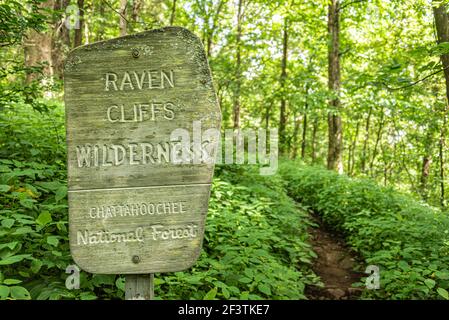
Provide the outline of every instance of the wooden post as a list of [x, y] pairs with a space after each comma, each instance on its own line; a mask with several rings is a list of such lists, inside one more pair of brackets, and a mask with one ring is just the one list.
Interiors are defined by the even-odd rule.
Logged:
[[150, 300], [154, 299], [154, 274], [140, 275], [142, 274], [135, 274], [131, 275], [125, 275], [125, 300]]

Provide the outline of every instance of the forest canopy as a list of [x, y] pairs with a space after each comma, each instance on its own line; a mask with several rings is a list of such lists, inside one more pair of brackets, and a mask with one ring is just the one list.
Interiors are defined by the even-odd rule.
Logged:
[[[183, 26], [197, 34], [202, 41], [211, 66], [226, 128], [279, 128], [280, 153], [292, 158], [301, 158], [307, 163], [322, 164], [351, 176], [370, 176], [385, 185], [392, 185], [415, 194], [432, 204], [445, 206], [447, 103], [445, 78], [449, 75], [447, 60], [448, 44], [446, 3], [439, 1], [305, 1], [247, 1], [243, 0], [149, 1], [134, 0], [108, 1], [29, 0], [24, 2], [4, 1], [1, 5], [1, 58], [3, 62], [0, 77], [1, 94], [0, 103], [1, 108], [13, 108], [15, 103], [24, 102], [41, 112], [50, 105], [41, 98], [51, 98], [55, 103], [62, 100], [62, 68], [67, 53], [77, 46], [137, 32], [170, 25]], [[153, 76], [169, 80], [169, 73]]]

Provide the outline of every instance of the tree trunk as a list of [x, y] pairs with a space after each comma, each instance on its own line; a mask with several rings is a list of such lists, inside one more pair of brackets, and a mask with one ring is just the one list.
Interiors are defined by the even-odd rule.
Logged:
[[444, 152], [445, 140], [444, 138], [446, 130], [446, 115], [444, 115], [443, 118], [443, 124], [440, 132], [439, 147], [439, 153], [440, 175], [440, 203], [442, 207], [445, 207], [445, 188], [444, 181], [445, 177], [444, 162]]
[[[437, 43], [449, 42], [449, 17], [447, 12], [448, 6], [447, 4], [441, 4], [440, 5], [441, 1], [433, 0], [434, 4], [440, 6], [436, 7], [433, 7], [434, 14], [435, 20], [435, 24], [437, 32], [437, 38], [438, 36]], [[441, 56], [442, 65], [444, 69], [444, 73], [446, 85], [446, 96], [449, 101], [449, 53]]]
[[[204, 38], [202, 42], [206, 44], [206, 53], [208, 58], [211, 56], [213, 44], [214, 36], [216, 30], [219, 17], [224, 4], [224, 0], [220, 0], [217, 4], [217, 6], [212, 8], [214, 12], [212, 20], [212, 26], [207, 25], [203, 34]], [[241, 37], [241, 25], [243, 17], [242, 11], [241, 10], [237, 17], [240, 22], [237, 23], [240, 25], [240, 30], [237, 34], [238, 40], [238, 45], [240, 45]], [[240, 5], [243, 6], [243, 3]], [[242, 8], [239, 9], [242, 10]]]
[[[100, 23], [98, 27], [98, 30], [96, 34], [96, 41], [100, 41], [104, 39], [105, 27], [106, 26], [102, 23]], [[104, 1], [100, 1], [98, 5], [99, 5], [99, 9], [98, 7], [99, 12], [99, 16], [104, 17], [105, 17], [105, 8]]]
[[396, 143], [394, 143], [393, 148], [393, 156], [390, 161], [388, 161], [390, 157], [388, 156], [391, 154], [391, 150], [388, 149], [389, 145], [380, 147], [382, 151], [383, 169], [384, 167], [383, 174], [383, 182], [384, 186], [388, 186], [389, 176], [391, 179], [392, 172], [394, 165], [394, 160], [396, 157]]
[[371, 121], [370, 123], [373, 107], [371, 106], [369, 110], [368, 115], [366, 120], [365, 131], [365, 137], [363, 145], [362, 153], [361, 158], [361, 171], [362, 173], [366, 173], [366, 160], [368, 159], [367, 150], [367, 146], [370, 136], [370, 127]]
[[318, 121], [318, 117], [316, 116], [313, 123], [312, 131], [311, 148], [312, 146], [311, 155], [312, 164], [315, 164], [316, 160], [316, 140], [319, 123]]
[[[44, 77], [50, 78], [54, 75], [53, 60], [52, 52], [53, 46], [52, 31], [38, 32], [34, 30], [30, 30], [23, 42], [24, 56], [24, 63], [26, 67], [35, 67], [42, 63], [43, 64], [42, 73]], [[54, 7], [53, 1], [46, 1], [38, 5], [42, 8], [49, 9], [53, 9]], [[26, 77], [26, 82], [29, 83], [38, 78], [38, 73], [28, 73]]]
[[206, 53], [208, 58], [210, 58], [211, 54], [212, 46], [212, 40], [213, 34], [209, 34], [207, 37], [206, 46]]
[[301, 119], [300, 115], [298, 118], [297, 112], [295, 112], [294, 117], [294, 124], [295, 124], [294, 128], [293, 137], [293, 145], [292, 158], [296, 160], [298, 148], [298, 138], [300, 126]]
[[135, 0], [133, 1], [132, 12], [132, 20], [133, 22], [137, 22], [142, 5], [142, 0]]
[[382, 138], [382, 134], [384, 125], [384, 107], [381, 108], [381, 113], [379, 125], [376, 137], [375, 145], [374, 146], [373, 153], [370, 165], [370, 171], [371, 175], [373, 175], [373, 171], [375, 159], [376, 159], [378, 146]]
[[284, 19], [283, 42], [283, 51], [281, 67], [280, 86], [281, 99], [280, 112], [279, 135], [279, 142], [280, 150], [279, 150], [281, 154], [285, 153], [286, 141], [286, 134], [285, 130], [287, 121], [286, 104], [287, 103], [286, 98], [286, 89], [285, 89], [287, 77], [287, 73], [288, 49], [288, 22], [287, 18]]
[[355, 159], [355, 151], [356, 149], [359, 132], [360, 124], [360, 119], [357, 119], [356, 130], [355, 134], [350, 147], [348, 158], [348, 175], [352, 176], [353, 174]]
[[60, 1], [54, 1], [54, 10], [58, 13], [55, 17], [53, 23], [52, 46], [51, 58], [53, 69], [54, 75], [61, 79], [62, 79], [63, 69], [63, 65], [65, 60], [66, 54], [69, 51], [70, 47], [69, 29], [65, 25], [62, 13], [65, 11], [70, 2], [69, 0], [64, 0]]
[[429, 196], [428, 183], [432, 161], [432, 157], [434, 145], [434, 129], [431, 124], [427, 128], [425, 138], [423, 142], [424, 148], [424, 153], [422, 157], [421, 174], [419, 182], [419, 192], [423, 200], [427, 201]]
[[75, 29], [74, 42], [74, 47], [77, 47], [82, 45], [82, 34], [84, 30], [84, 0], [77, 0], [77, 3], [79, 11], [79, 24], [77, 29]]
[[[444, 184], [445, 180], [444, 163], [444, 151], [446, 128], [447, 117], [449, 97], [449, 54], [445, 54], [440, 57], [441, 61], [444, 71], [445, 82], [446, 86], [446, 99], [447, 97], [446, 105], [443, 112], [443, 125], [441, 129], [440, 136], [439, 147], [440, 169], [440, 185], [441, 189], [440, 200], [442, 206], [445, 206], [445, 189]], [[433, 0], [433, 9], [437, 34], [437, 42], [440, 43], [449, 42], [449, 18], [447, 10], [448, 9], [448, 5], [441, 1]]]
[[120, 36], [124, 36], [127, 35], [127, 22], [126, 18], [127, 10], [127, 0], [120, 0], [120, 7], [119, 11], [120, 15], [119, 26], [120, 32]]
[[305, 101], [303, 117], [303, 122], [301, 148], [301, 159], [305, 161], [305, 155], [307, 144], [307, 134], [308, 114], [308, 101], [309, 89], [308, 85], [306, 85], [305, 92], [306, 92], [305, 97]]
[[307, 139], [306, 141], [307, 135], [307, 119], [308, 121], [307, 112], [307, 108], [303, 116], [303, 129], [302, 134], [301, 153], [301, 157], [304, 161], [305, 159], [305, 154], [307, 143]]
[[265, 129], [268, 130], [270, 117], [270, 112], [272, 108], [273, 104], [272, 100], [270, 103], [271, 104], [267, 104], [265, 114]]
[[428, 189], [427, 187], [428, 179], [430, 172], [430, 168], [432, 160], [432, 156], [430, 155], [428, 156], [424, 156], [422, 162], [421, 176], [420, 183], [420, 192], [423, 200], [426, 201], [428, 200]]
[[328, 113], [328, 148], [327, 165], [328, 169], [335, 170], [342, 174], [343, 171], [343, 164], [342, 159], [343, 143], [342, 134], [343, 134], [341, 117], [339, 114], [341, 106], [339, 95], [341, 85], [339, 45], [339, 34], [340, 30], [339, 23], [339, 0], [330, 0], [328, 8], [328, 34], [329, 38], [328, 53], [328, 85], [329, 89], [334, 96], [329, 102], [329, 106], [332, 111]]
[[84, 44], [89, 44], [89, 22], [90, 21], [86, 20], [84, 22]]
[[172, 9], [170, 19], [170, 26], [173, 26], [175, 20], [176, 10], [176, 0], [173, 0], [172, 7]]
[[236, 64], [235, 79], [235, 83], [233, 107], [233, 119], [234, 129], [240, 128], [240, 101], [241, 79], [241, 47], [242, 23], [242, 12], [243, 0], [239, 0], [238, 4], [237, 23], [236, 48]]
[[[25, 66], [29, 67], [36, 66], [41, 63], [44, 63], [45, 65], [42, 70], [42, 75], [49, 77], [53, 77], [54, 71], [52, 65], [52, 41], [51, 36], [47, 33], [40, 33], [33, 30], [28, 33], [27, 38], [23, 45], [24, 49], [25, 59]], [[28, 73], [26, 78], [27, 84], [38, 78], [36, 73]]]

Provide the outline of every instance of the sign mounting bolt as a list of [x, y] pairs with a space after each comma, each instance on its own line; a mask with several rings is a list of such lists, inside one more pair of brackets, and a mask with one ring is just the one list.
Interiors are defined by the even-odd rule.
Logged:
[[132, 262], [136, 264], [140, 262], [140, 257], [138, 255], [134, 255], [132, 258]]
[[138, 49], [132, 49], [132, 55], [134, 58], [138, 58], [140, 55], [140, 53]]

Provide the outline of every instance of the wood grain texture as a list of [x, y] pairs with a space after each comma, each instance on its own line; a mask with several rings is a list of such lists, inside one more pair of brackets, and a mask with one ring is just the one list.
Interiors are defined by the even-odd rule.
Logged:
[[[66, 113], [69, 201], [69, 228], [71, 252], [76, 263], [85, 271], [106, 274], [140, 274], [183, 270], [194, 264], [200, 253], [214, 164], [210, 162], [174, 164], [172, 160], [175, 148], [171, 135], [175, 129], [185, 129], [191, 139], [194, 135], [194, 121], [200, 123], [201, 131], [220, 128], [221, 116], [206, 57], [200, 40], [188, 30], [178, 27], [167, 27], [79, 47], [70, 53], [65, 63], [64, 82]], [[209, 145], [215, 146], [218, 141], [211, 138]]]
[[127, 275], [125, 282], [125, 300], [150, 300], [154, 299], [154, 274], [148, 275]]

